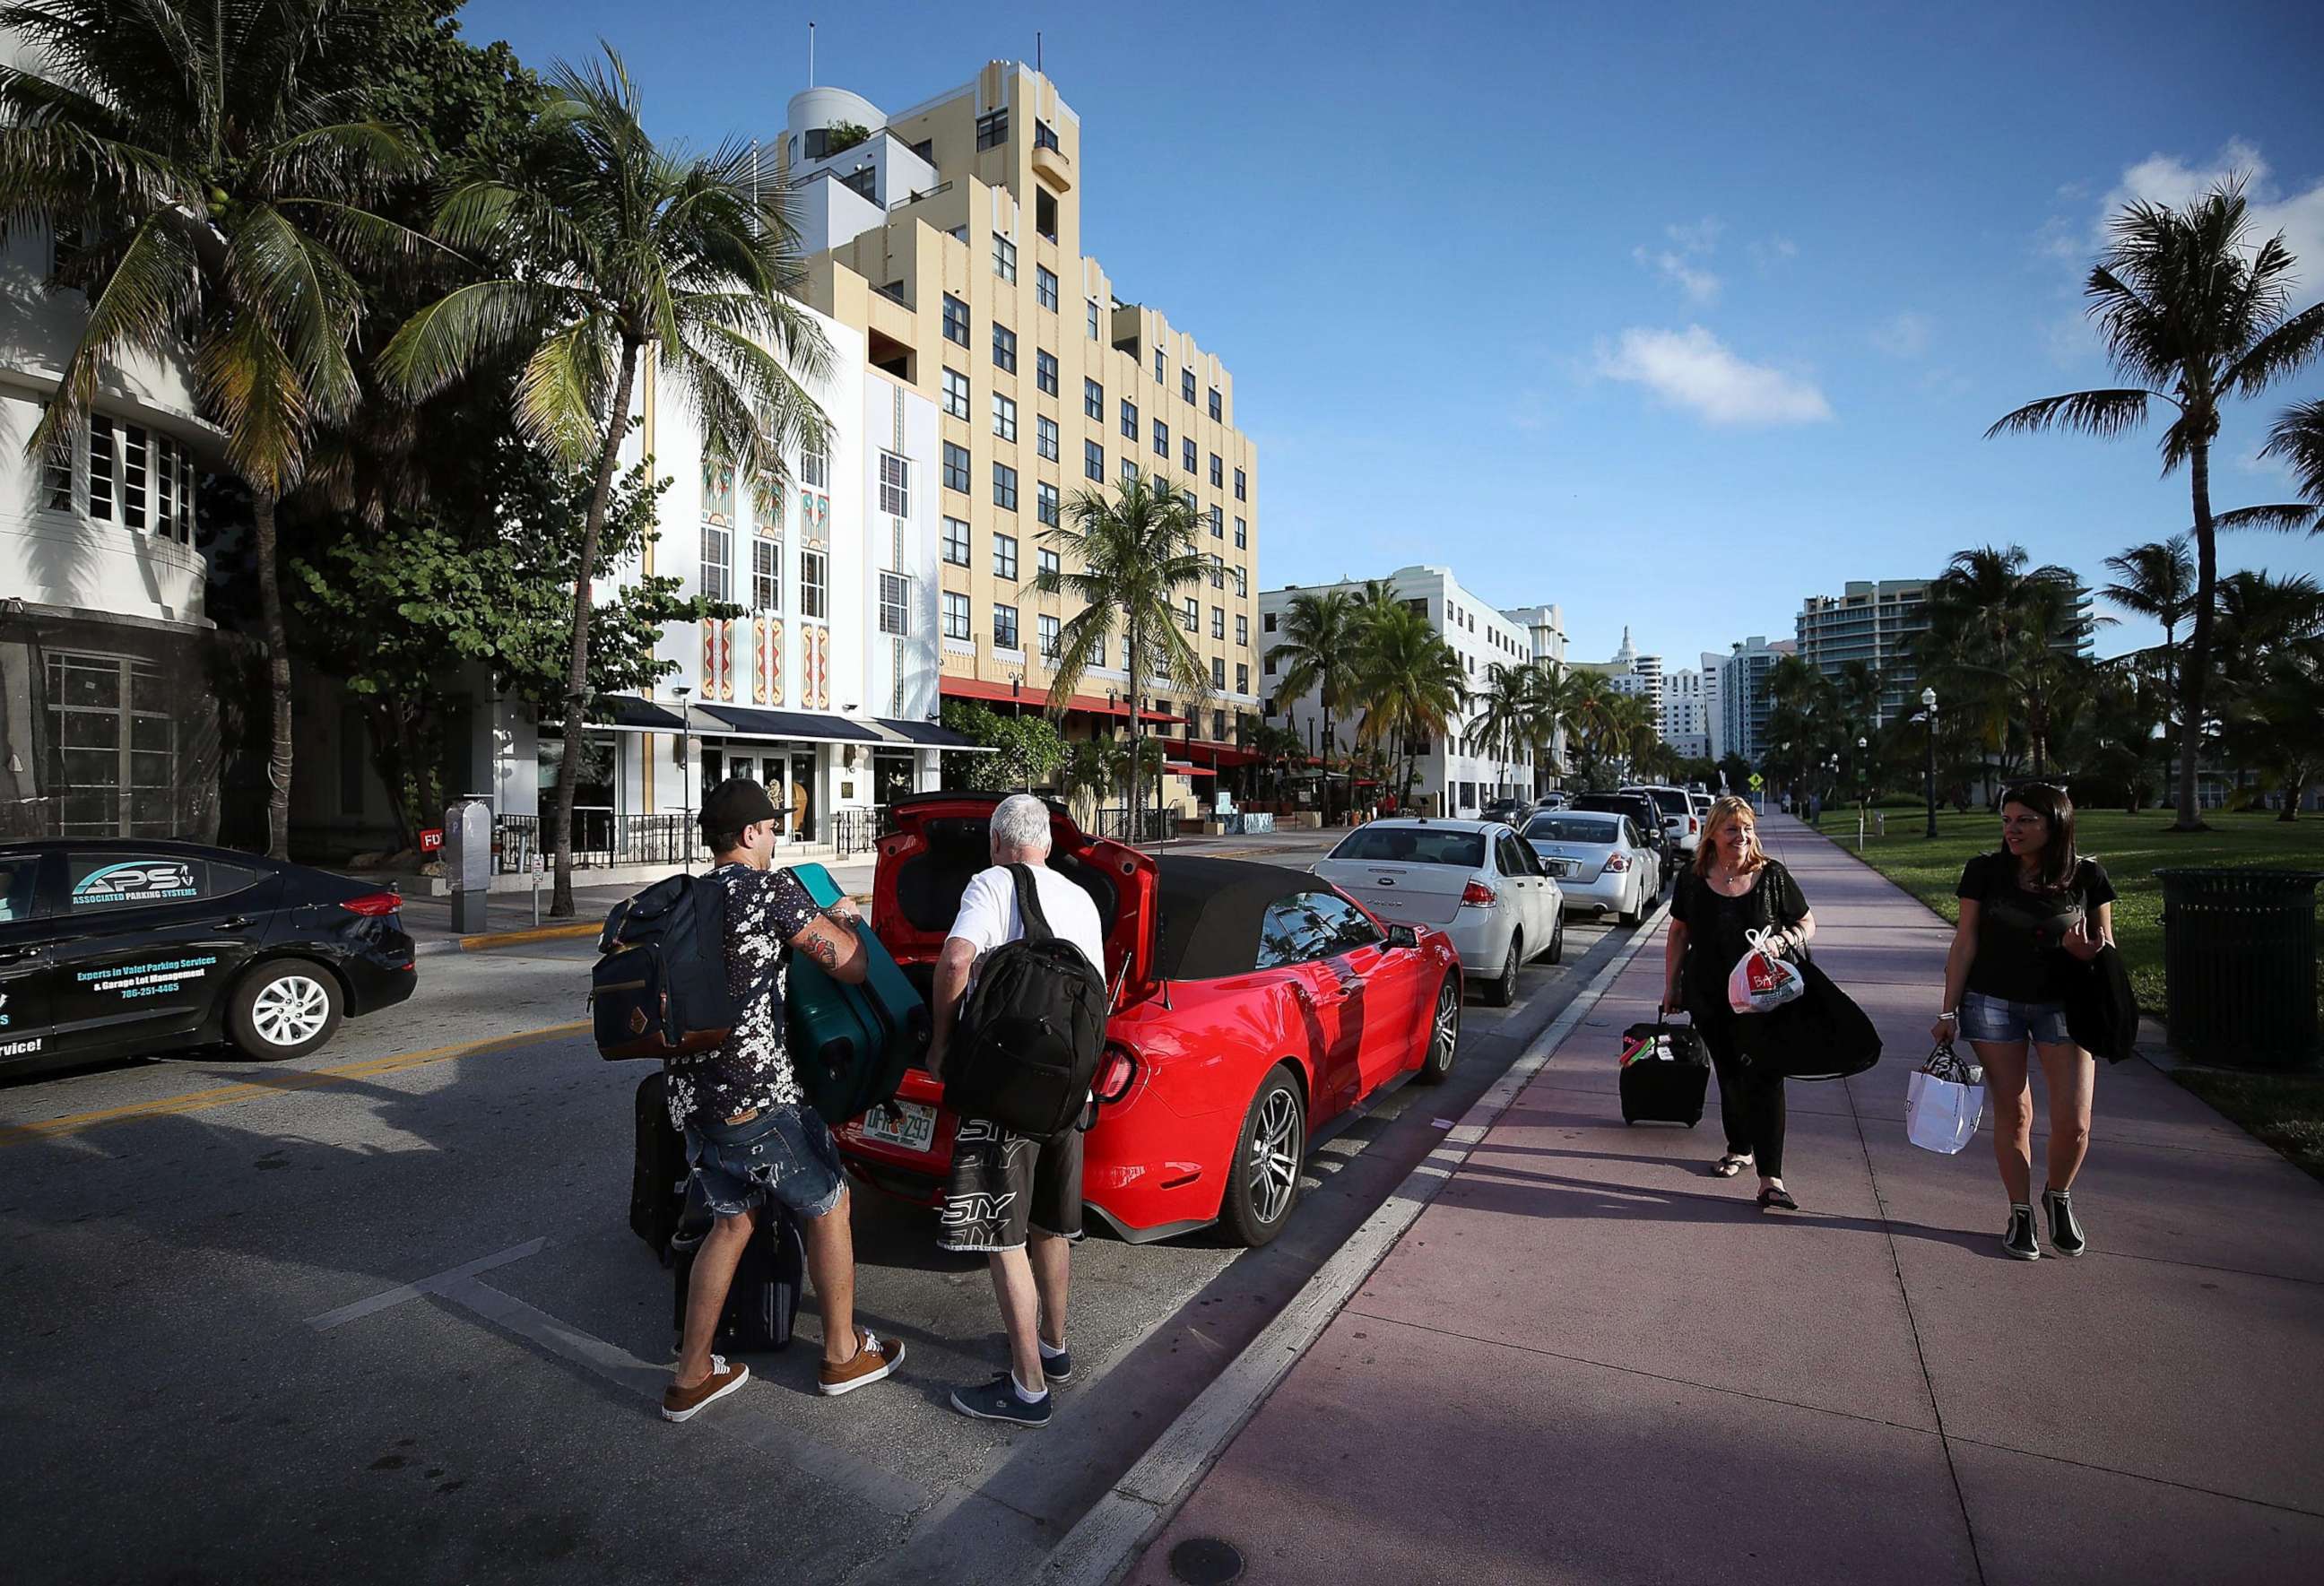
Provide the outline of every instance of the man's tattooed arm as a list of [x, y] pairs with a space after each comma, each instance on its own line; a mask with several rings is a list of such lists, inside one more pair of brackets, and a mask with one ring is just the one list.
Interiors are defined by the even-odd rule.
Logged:
[[798, 937], [797, 945], [802, 952], [827, 972], [834, 970], [838, 963], [837, 945], [819, 933], [809, 931]]

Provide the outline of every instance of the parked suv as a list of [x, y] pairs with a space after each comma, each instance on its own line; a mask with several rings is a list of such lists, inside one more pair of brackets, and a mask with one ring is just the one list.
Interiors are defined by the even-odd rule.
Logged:
[[1698, 847], [1702, 828], [1702, 818], [1695, 813], [1689, 794], [1683, 789], [1665, 785], [1633, 785], [1619, 791], [1644, 794], [1654, 801], [1660, 812], [1660, 824], [1665, 834], [1671, 838], [1683, 857], [1691, 858]]

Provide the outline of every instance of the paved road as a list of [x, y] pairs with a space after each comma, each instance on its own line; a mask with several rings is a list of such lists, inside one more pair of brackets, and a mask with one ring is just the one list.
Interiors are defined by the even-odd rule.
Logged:
[[[859, 1300], [870, 1323], [910, 1343], [903, 1379], [835, 1402], [815, 1397], [812, 1303], [798, 1346], [734, 1401], [682, 1430], [652, 1415], [670, 1351], [669, 1278], [625, 1228], [632, 1092], [640, 1068], [599, 1062], [577, 1029], [588, 943], [563, 942], [429, 959], [415, 999], [299, 1064], [261, 1066], [210, 1053], [0, 1088], [1, 1415], [28, 1450], [0, 1495], [12, 1578], [26, 1581], [296, 1578], [581, 1581], [754, 1573], [783, 1581], [1017, 1581], [1331, 1252], [1629, 933], [1576, 922], [1563, 966], [1527, 969], [1515, 1010], [1472, 1009], [1452, 1083], [1394, 1093], [1315, 1152], [1295, 1222], [1269, 1249], [1240, 1253], [1202, 1235], [1141, 1248], [1094, 1237], [1077, 1253], [1072, 1342], [1087, 1371], [1048, 1430], [1025, 1434], [960, 1420], [943, 1405], [950, 1386], [991, 1371], [1004, 1354], [982, 1263], [936, 1252], [927, 1213], [858, 1194]], [[1269, 857], [1313, 856], [1314, 838], [1267, 844]]]

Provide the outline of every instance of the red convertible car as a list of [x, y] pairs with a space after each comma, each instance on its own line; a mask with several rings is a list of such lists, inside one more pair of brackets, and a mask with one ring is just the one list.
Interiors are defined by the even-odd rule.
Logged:
[[[1106, 975], [1114, 991], [1096, 1118], [1085, 1139], [1084, 1204], [1127, 1240], [1145, 1243], [1220, 1222], [1243, 1245], [1266, 1244], [1288, 1220], [1311, 1132], [1404, 1075], [1440, 1082], [1450, 1072], [1458, 1042], [1462, 992], [1459, 956], [1443, 932], [1385, 924], [1325, 881], [1299, 871], [1233, 860], [1161, 856], [1084, 834], [1062, 807], [1052, 806], [1052, 866], [1090, 891], [1108, 928]], [[878, 851], [872, 927], [924, 991], [969, 879], [989, 865], [987, 826], [996, 797], [942, 792], [900, 801]], [[893, 1109], [878, 1109], [836, 1132], [843, 1156], [867, 1183], [933, 1205], [951, 1156], [954, 1125], [936, 1080], [910, 1070]]]

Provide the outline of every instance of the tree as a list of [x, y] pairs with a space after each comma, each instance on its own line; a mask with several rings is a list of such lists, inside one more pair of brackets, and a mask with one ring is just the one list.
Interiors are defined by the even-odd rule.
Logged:
[[[1139, 473], [1118, 482], [1111, 499], [1102, 491], [1082, 490], [1065, 503], [1063, 521], [1042, 531], [1042, 540], [1058, 550], [1060, 567], [1040, 572], [1033, 586], [1039, 594], [1069, 595], [1084, 608], [1064, 624], [1049, 697], [1050, 713], [1061, 715], [1089, 669], [1106, 667], [1125, 646], [1130, 676], [1129, 754], [1140, 766], [1146, 683], [1157, 677], [1197, 703], [1210, 696], [1209, 672], [1193, 645], [1179, 606], [1182, 591], [1196, 587], [1208, 573], [1208, 558], [1197, 550], [1197, 509], [1190, 493], [1166, 476]], [[1143, 775], [1130, 787], [1130, 840], [1142, 836]]]
[[[2324, 533], [2324, 401], [2313, 401], [2289, 407], [2272, 428], [2268, 443], [2262, 450], [2262, 456], [2281, 457], [2292, 466], [2307, 507], [2307, 525], [2312, 532]], [[2275, 526], [2287, 528], [2300, 526], [2296, 510], [2291, 517]]]
[[1949, 710], [1981, 712], [1987, 740], [2006, 761], [2012, 733], [2022, 733], [2034, 777], [2046, 775], [2055, 713], [2061, 695], [2079, 686], [2085, 667], [2078, 650], [2090, 622], [2081, 613], [2080, 584], [2071, 571], [2057, 565], [2028, 568], [2024, 549], [2012, 546], [1961, 550], [1930, 588], [1927, 604], [1929, 629], [1916, 639], [1921, 673], [1950, 698]]
[[1094, 808], [1101, 805], [1104, 795], [1117, 783], [1120, 746], [1109, 737], [1072, 741], [1064, 746], [1064, 756], [1057, 771], [1060, 790], [1070, 807]]
[[2105, 565], [2118, 579], [2098, 590], [2100, 597], [2125, 610], [2157, 622], [2164, 631], [2164, 644], [2152, 659], [2161, 677], [2166, 699], [2176, 695], [2177, 629], [2191, 615], [2195, 591], [2195, 567], [2186, 535], [2180, 535], [2164, 541], [2146, 542], [2106, 558]]
[[2140, 200], [2128, 205], [2110, 224], [2111, 244], [2089, 277], [2085, 293], [2110, 359], [2129, 385], [2044, 398], [2006, 414], [1987, 435], [2062, 428], [2110, 438], [2143, 425], [2158, 400], [2175, 411], [2160, 441], [2164, 473], [2188, 466], [2198, 576], [2187, 663], [2181, 672], [2181, 712], [2176, 830], [2201, 830], [2196, 791], [2214, 627], [2213, 598], [2218, 581], [2215, 519], [2210, 499], [2210, 451], [2221, 430], [2221, 401], [2255, 395], [2304, 364], [2324, 346], [2324, 304], [2287, 316], [2295, 262], [2281, 234], [2254, 245], [2241, 180], [2230, 179], [2181, 209]]
[[1278, 670], [1277, 698], [1287, 715], [1290, 703], [1316, 694], [1321, 706], [1323, 743], [1322, 756], [1326, 767], [1323, 816], [1330, 824], [1332, 805], [1329, 763], [1339, 752], [1336, 724], [1354, 705], [1360, 683], [1357, 613], [1359, 603], [1343, 589], [1296, 593], [1280, 620], [1281, 641], [1268, 651], [1265, 664]]
[[575, 465], [595, 461], [595, 481], [571, 591], [573, 614], [564, 694], [564, 757], [549, 839], [556, 855], [552, 914], [573, 913], [571, 825], [588, 693], [588, 656], [601, 539], [640, 371], [650, 356], [679, 404], [696, 416], [706, 453], [731, 460], [743, 475], [788, 479], [787, 454], [822, 447], [825, 420], [803, 384], [826, 373], [830, 349], [810, 315], [792, 299], [804, 275], [784, 184], [764, 178], [752, 150], [733, 143], [705, 157], [658, 147], [642, 128], [640, 97], [618, 54], [607, 48], [605, 61], [585, 72], [560, 63], [549, 78], [549, 102], [512, 171], [469, 173], [437, 214], [436, 235], [475, 258], [484, 273], [412, 315], [384, 350], [380, 363], [392, 388], [408, 400], [433, 395], [507, 350], [523, 354], [515, 419], [522, 434]]
[[2222, 744], [2235, 767], [2257, 771], [2262, 787], [2278, 789], [2283, 799], [2282, 820], [2293, 819], [2305, 789], [2324, 774], [2324, 593], [2306, 576], [2277, 576], [2263, 572], [2238, 572], [2222, 580], [2219, 591], [2218, 678]]
[[1476, 713], [1470, 722], [1468, 736], [1471, 745], [1489, 754], [1496, 763], [1496, 791], [1500, 788], [1502, 769], [1508, 762], [1521, 758], [1536, 735], [1537, 696], [1526, 668], [1490, 663], [1487, 669], [1484, 688], [1475, 696]]
[[1527, 671], [1533, 699], [1534, 748], [1538, 759], [1546, 759], [1554, 775], [1561, 777], [1570, 773], [1564, 754], [1578, 729], [1577, 704], [1581, 689], [1577, 674], [1552, 659], [1535, 662]]
[[945, 784], [989, 792], [1027, 791], [1054, 775], [1067, 761], [1067, 750], [1054, 723], [1041, 714], [1000, 713], [976, 702], [954, 700], [943, 705], [942, 724], [995, 753], [955, 755], [945, 770]]
[[1388, 755], [1396, 764], [1399, 805], [1409, 805], [1416, 770], [1415, 751], [1419, 742], [1446, 737], [1468, 700], [1465, 676], [1458, 658], [1424, 616], [1392, 602], [1382, 606], [1364, 605], [1360, 688], [1365, 705], [1357, 732], [1359, 742]]
[[334, 84], [334, 56], [364, 52], [370, 15], [344, 0], [27, 0], [0, 6], [0, 30], [23, 40], [36, 70], [0, 66], [0, 214], [36, 217], [78, 243], [60, 250], [58, 280], [88, 293], [88, 314], [46, 412], [26, 444], [31, 457], [78, 437], [108, 370], [134, 355], [168, 358], [190, 343], [197, 406], [224, 434], [226, 466], [250, 496], [272, 705], [269, 854], [287, 858], [291, 772], [291, 669], [276, 557], [276, 506], [304, 477], [317, 426], [341, 420], [360, 399], [349, 348], [364, 309], [355, 272], [413, 252], [418, 239], [365, 207], [384, 184], [421, 166], [409, 142], [372, 115], [361, 83]]

